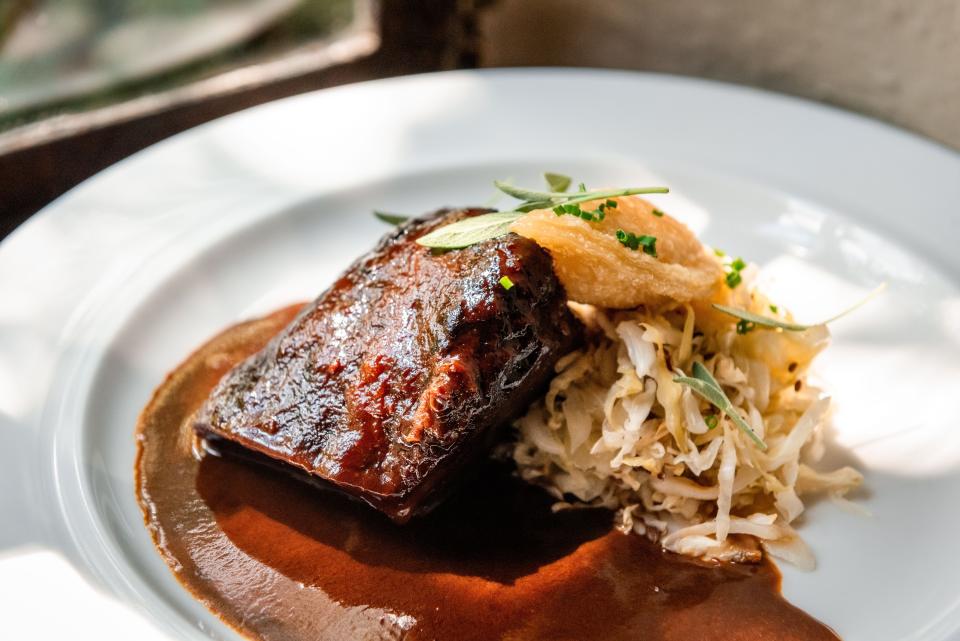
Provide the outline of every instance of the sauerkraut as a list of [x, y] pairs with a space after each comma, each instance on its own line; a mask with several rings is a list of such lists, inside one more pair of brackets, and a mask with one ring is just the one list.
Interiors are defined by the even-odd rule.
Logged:
[[[658, 289], [658, 302], [624, 311], [570, 303], [590, 333], [585, 347], [562, 358], [547, 394], [516, 422], [517, 439], [511, 452], [523, 479], [545, 487], [556, 499], [555, 510], [597, 505], [615, 510], [619, 529], [650, 537], [670, 551], [701, 558], [747, 561], [760, 559], [761, 549], [805, 569], [814, 567], [814, 557], [792, 526], [804, 510], [803, 496], [817, 492], [839, 498], [862, 482], [861, 474], [849, 467], [823, 473], [812, 466], [823, 454], [823, 429], [830, 410], [830, 399], [807, 379], [812, 360], [828, 344], [829, 332], [824, 324], [800, 331], [737, 326], [737, 320], [712, 308], [713, 301], [787, 321], [792, 318], [751, 286], [756, 267], [749, 266], [741, 272], [742, 282], [731, 288], [720, 279], [709, 293], [693, 300], [663, 300]], [[749, 438], [729, 417], [674, 378], [690, 372], [697, 361], [717, 380], [734, 408], [765, 444], [765, 450]], [[715, 273], [723, 274], [723, 261], [717, 258]], [[536, 229], [525, 230], [536, 238]]]

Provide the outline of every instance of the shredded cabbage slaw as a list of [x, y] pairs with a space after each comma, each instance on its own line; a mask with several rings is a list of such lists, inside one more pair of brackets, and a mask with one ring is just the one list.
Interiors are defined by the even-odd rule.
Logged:
[[[862, 482], [862, 476], [850, 466], [823, 473], [811, 466], [823, 455], [823, 433], [831, 400], [807, 380], [811, 361], [828, 344], [829, 332], [824, 324], [797, 332], [757, 327], [741, 335], [732, 319], [711, 310], [708, 300], [618, 311], [570, 303], [591, 334], [587, 346], [560, 359], [547, 394], [516, 422], [518, 437], [512, 452], [522, 478], [545, 487], [557, 500], [555, 510], [597, 505], [615, 510], [617, 528], [656, 539], [667, 550], [708, 560], [757, 561], [764, 551], [807, 570], [815, 566], [814, 556], [792, 527], [805, 508], [802, 496], [822, 492], [838, 500]], [[698, 361], [717, 379], [733, 406], [767, 445], [764, 452], [718, 409], [673, 378], [691, 370]], [[757, 269], [747, 267], [742, 285], [725, 293], [726, 302], [752, 312], [789, 320], [789, 314], [774, 306], [751, 285]]]

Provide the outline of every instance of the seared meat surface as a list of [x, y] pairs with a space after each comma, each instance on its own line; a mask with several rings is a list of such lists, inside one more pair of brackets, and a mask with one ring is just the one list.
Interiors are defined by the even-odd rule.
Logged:
[[[567, 309], [565, 291], [555, 276], [549, 255], [533, 242], [513, 234], [459, 250], [437, 254], [413, 241], [440, 225], [486, 210], [443, 211], [402, 225], [356, 263], [261, 351], [227, 373], [196, 416], [194, 430], [213, 445], [240, 446], [369, 503], [400, 523], [436, 505], [467, 463], [486, 454], [499, 428], [522, 413], [551, 377], [556, 360], [575, 346], [581, 328]], [[499, 283], [505, 275], [515, 284], [509, 291]]]

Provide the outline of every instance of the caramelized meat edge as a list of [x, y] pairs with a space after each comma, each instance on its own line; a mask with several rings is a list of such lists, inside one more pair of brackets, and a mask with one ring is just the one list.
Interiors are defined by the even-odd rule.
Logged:
[[[566, 295], [553, 270], [550, 256], [533, 241], [511, 234], [463, 249], [437, 254], [414, 240], [443, 224], [487, 212], [477, 209], [442, 211], [406, 223], [383, 238], [375, 249], [357, 261], [267, 346], [226, 374], [197, 414], [193, 429], [216, 449], [231, 450], [273, 462], [322, 487], [332, 487], [364, 501], [400, 523], [431, 508], [443, 498], [471, 461], [486, 456], [501, 427], [521, 414], [548, 383], [557, 359], [577, 345], [582, 330], [567, 308]], [[505, 275], [515, 284], [508, 290], [499, 283]]]

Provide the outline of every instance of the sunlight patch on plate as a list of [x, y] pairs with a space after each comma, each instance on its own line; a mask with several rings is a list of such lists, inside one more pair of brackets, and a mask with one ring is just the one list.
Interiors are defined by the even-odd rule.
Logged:
[[28, 631], [32, 639], [78, 639], [77, 621], [97, 621], [96, 638], [136, 639], [140, 641], [162, 641], [170, 637], [161, 633], [147, 620], [116, 599], [94, 588], [61, 554], [48, 550], [31, 548], [17, 550], [0, 557], [0, 574], [4, 579], [0, 584], [0, 601], [3, 605], [3, 625], [6, 630]]

